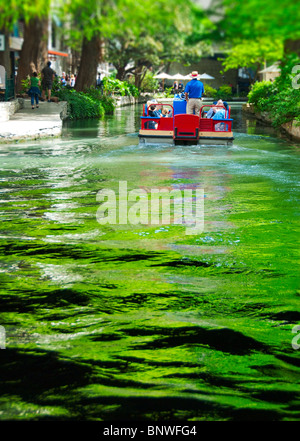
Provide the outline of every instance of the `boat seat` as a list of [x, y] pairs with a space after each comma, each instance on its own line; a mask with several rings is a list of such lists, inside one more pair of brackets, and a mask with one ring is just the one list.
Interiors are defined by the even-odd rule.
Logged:
[[199, 123], [200, 119], [198, 115], [188, 114], [179, 114], [174, 116], [174, 140], [181, 140], [185, 141], [192, 140], [199, 140]]

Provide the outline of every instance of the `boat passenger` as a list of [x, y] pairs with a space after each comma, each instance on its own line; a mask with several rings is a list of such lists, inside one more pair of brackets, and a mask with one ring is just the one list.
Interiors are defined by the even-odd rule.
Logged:
[[[148, 110], [148, 116], [151, 117], [159, 118], [162, 116], [158, 110], [157, 109], [154, 100], [150, 102], [147, 102]], [[159, 124], [154, 121], [147, 121], [144, 126], [145, 126], [146, 129], [157, 129], [158, 125]]]
[[[217, 108], [217, 110], [212, 119], [217, 120], [221, 120], [226, 119], [226, 112], [225, 108]], [[215, 124], [215, 131], [226, 131], [228, 130], [228, 126], [226, 123], [226, 125], [222, 122], [218, 122], [220, 123]]]
[[[212, 118], [215, 114], [220, 108], [221, 107], [211, 107], [211, 108], [207, 113], [206, 118]], [[221, 99], [217, 101], [214, 101], [213, 104], [217, 106], [222, 106], [224, 105], [222, 100]]]
[[149, 109], [148, 110], [148, 116], [153, 117], [161, 117], [161, 115], [159, 111], [157, 110], [156, 105], [152, 105], [154, 104], [150, 105]]

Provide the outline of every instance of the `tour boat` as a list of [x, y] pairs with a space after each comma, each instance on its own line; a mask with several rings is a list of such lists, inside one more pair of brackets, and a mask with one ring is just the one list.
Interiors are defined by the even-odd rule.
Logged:
[[[230, 105], [226, 111], [225, 119], [218, 119], [206, 118], [207, 111], [212, 107], [220, 107], [224, 108], [223, 106], [209, 105], [202, 105], [199, 115], [191, 114], [186, 113], [186, 100], [174, 100], [172, 104], [159, 103], [154, 101], [143, 105], [143, 114], [141, 117], [141, 127], [139, 131], [139, 138], [141, 143], [153, 144], [160, 143], [191, 145], [231, 145], [234, 139], [232, 131], [232, 123], [233, 119], [230, 118]], [[160, 113], [163, 109], [167, 109], [167, 116], [149, 116], [149, 107], [153, 104]]]

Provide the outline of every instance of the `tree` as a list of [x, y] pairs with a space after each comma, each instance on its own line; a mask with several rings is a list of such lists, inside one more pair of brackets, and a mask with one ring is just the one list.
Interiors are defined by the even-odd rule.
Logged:
[[[124, 79], [127, 73], [135, 74], [135, 83], [138, 87], [146, 71], [150, 66], [161, 64], [162, 60], [168, 61], [174, 58], [175, 52], [171, 50], [176, 47], [176, 41], [186, 39], [192, 28], [192, 10], [196, 8], [191, 1], [177, 0], [158, 0], [154, 2], [150, 0], [107, 0], [100, 2], [100, 0], [66, 0], [65, 11], [70, 13], [74, 27], [72, 25], [69, 41], [76, 45], [81, 38], [82, 44], [82, 55], [76, 87], [78, 91], [95, 84], [97, 64], [100, 56], [101, 41], [105, 41], [105, 58], [117, 67], [117, 79]], [[94, 55], [94, 61], [88, 63], [84, 54], [89, 52]], [[182, 44], [177, 52], [178, 57], [182, 48]], [[97, 39], [98, 44], [92, 48], [93, 44]], [[80, 21], [74, 19], [80, 16]]]
[[7, 73], [8, 77], [12, 76], [10, 59], [9, 44], [9, 36], [7, 30], [4, 28], [0, 29], [0, 34], [3, 35], [4, 35], [4, 41], [5, 49], [2, 51], [0, 51], [0, 65], [4, 66], [5, 70]]
[[[239, 42], [230, 49], [227, 56], [223, 62], [224, 70], [235, 69], [242, 67], [248, 68], [249, 75], [249, 79], [251, 83], [256, 81], [258, 73], [263, 63], [267, 61], [276, 61], [282, 58], [283, 52], [283, 44], [280, 38], [274, 41], [275, 40], [266, 37], [255, 40], [253, 40], [250, 46], [248, 41]], [[255, 72], [252, 78], [249, 68], [252, 68]]]
[[24, 41], [22, 47], [18, 69], [18, 73], [16, 81], [16, 87], [17, 91], [21, 91], [22, 87], [22, 80], [35, 71], [40, 72], [47, 60], [48, 54], [47, 48], [48, 46], [48, 16], [44, 18], [37, 18], [31, 19], [27, 22], [24, 23]]
[[12, 29], [13, 25], [20, 20], [24, 20], [24, 40], [20, 57], [20, 61], [18, 69], [17, 84], [17, 90], [20, 90], [21, 84], [21, 80], [31, 73], [33, 69], [38, 69], [41, 63], [41, 59], [45, 58], [48, 36], [48, 25], [47, 20], [50, 7], [50, 0], [23, 0], [16, 5], [16, 1], [12, 0], [8, 0], [0, 4], [0, 29], [2, 28], [7, 35]]
[[256, 39], [266, 37], [278, 40], [281, 39], [287, 52], [290, 49], [298, 51], [299, 55], [300, 47], [300, 9], [298, 3], [292, 0], [282, 0], [279, 2], [276, 0], [249, 0], [242, 2], [235, 0], [223, 0], [223, 5], [225, 13], [224, 18], [220, 23], [220, 29], [224, 32], [227, 39], [235, 40], [247, 40], [249, 43]]

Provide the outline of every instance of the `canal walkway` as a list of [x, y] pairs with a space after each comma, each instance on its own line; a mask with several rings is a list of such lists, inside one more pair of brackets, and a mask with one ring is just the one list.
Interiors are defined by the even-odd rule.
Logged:
[[27, 140], [35, 140], [44, 137], [55, 137], [61, 135], [63, 122], [67, 109], [67, 102], [61, 102], [57, 103], [44, 101], [39, 103], [39, 108], [32, 109], [30, 99], [23, 99], [23, 107], [11, 116], [8, 121], [0, 121], [0, 142]]

